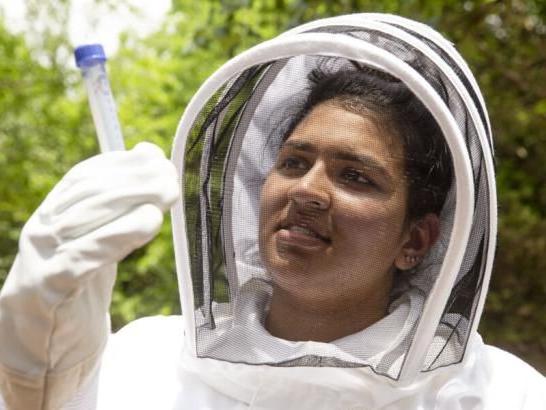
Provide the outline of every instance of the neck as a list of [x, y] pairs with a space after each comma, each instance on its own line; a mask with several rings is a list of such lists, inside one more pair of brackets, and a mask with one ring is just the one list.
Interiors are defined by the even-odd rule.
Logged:
[[331, 301], [322, 299], [306, 299], [278, 287], [274, 285], [269, 312], [265, 324], [267, 329], [272, 335], [286, 340], [297, 341], [307, 341], [330, 342], [355, 333], [370, 326], [385, 316], [389, 298], [389, 293], [373, 291], [355, 298], [342, 300], [336, 298], [335, 303]]

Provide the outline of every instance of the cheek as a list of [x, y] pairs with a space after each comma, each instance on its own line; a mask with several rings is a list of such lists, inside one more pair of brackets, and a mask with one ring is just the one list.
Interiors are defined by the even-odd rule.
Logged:
[[[404, 217], [404, 213], [399, 211], [398, 206], [381, 201], [369, 200], [361, 200], [356, 203], [347, 204], [336, 213], [336, 226], [341, 237], [356, 244], [360, 243], [364, 245], [368, 244], [375, 249], [384, 248], [389, 248], [396, 244], [400, 241], [403, 225]], [[358, 246], [352, 246], [351, 249], [358, 249]]]
[[272, 190], [270, 186], [269, 180], [268, 178], [262, 187], [260, 194], [259, 208], [260, 222], [260, 228], [267, 220], [266, 216], [271, 208], [271, 203], [273, 199], [272, 196]]
[[260, 224], [267, 221], [271, 217], [271, 213], [276, 211], [283, 207], [286, 202], [286, 190], [282, 180], [274, 175], [270, 174], [265, 181], [260, 192], [260, 217], [261, 219]]

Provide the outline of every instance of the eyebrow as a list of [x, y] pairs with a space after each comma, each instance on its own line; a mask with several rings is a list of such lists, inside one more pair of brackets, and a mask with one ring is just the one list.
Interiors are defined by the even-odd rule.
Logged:
[[[357, 162], [387, 178], [390, 183], [394, 180], [390, 172], [374, 158], [368, 155], [362, 154], [355, 154], [348, 149], [336, 149], [331, 152], [332, 158], [346, 161]], [[287, 140], [280, 148], [289, 147], [301, 151], [312, 153], [317, 153], [318, 149], [312, 144], [295, 140]]]

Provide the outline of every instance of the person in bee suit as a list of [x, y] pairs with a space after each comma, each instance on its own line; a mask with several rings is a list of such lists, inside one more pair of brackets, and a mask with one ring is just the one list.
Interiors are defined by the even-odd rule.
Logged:
[[[177, 131], [171, 164], [157, 147], [143, 142], [130, 151], [102, 154], [76, 165], [57, 185], [23, 228], [18, 254], [0, 295], [0, 384], [3, 406], [12, 409], [147, 409], [151, 408], [232, 409], [537, 409], [546, 408], [546, 383], [538, 372], [514, 356], [483, 343], [476, 330], [483, 307], [492, 266], [496, 232], [496, 205], [491, 130], [480, 90], [462, 58], [446, 40], [427, 26], [392, 15], [360, 14], [321, 20], [302, 26], [255, 47], [225, 64], [201, 87], [188, 106]], [[173, 205], [173, 232], [183, 316], [141, 318], [110, 336], [108, 311], [117, 262], [152, 238], [161, 225], [163, 212]]]

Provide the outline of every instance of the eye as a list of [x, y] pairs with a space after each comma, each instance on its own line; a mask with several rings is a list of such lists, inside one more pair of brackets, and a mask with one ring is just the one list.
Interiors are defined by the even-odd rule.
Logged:
[[308, 169], [308, 164], [306, 160], [302, 158], [294, 156], [288, 156], [284, 158], [280, 158], [278, 165], [278, 169], [291, 172], [298, 171], [304, 171]]
[[345, 184], [360, 186], [364, 187], [365, 186], [370, 186], [374, 187], [377, 185], [373, 181], [366, 176], [363, 172], [353, 168], [346, 168], [342, 170], [340, 175], [341, 181]]

